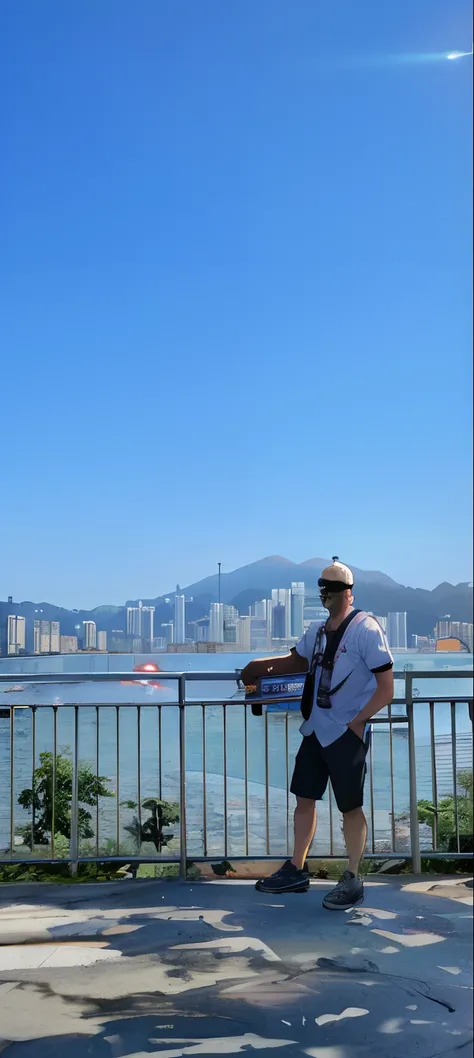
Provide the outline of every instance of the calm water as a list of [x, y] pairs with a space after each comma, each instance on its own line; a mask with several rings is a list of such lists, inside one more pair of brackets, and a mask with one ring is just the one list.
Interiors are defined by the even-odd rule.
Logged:
[[[244, 711], [233, 683], [204, 681], [187, 683], [187, 696], [192, 702], [186, 712], [186, 751], [188, 846], [190, 855], [218, 854], [224, 851], [224, 829], [227, 824], [229, 854], [242, 855], [248, 846], [253, 855], [265, 854], [267, 825], [272, 854], [285, 852], [292, 805], [286, 794], [288, 776], [299, 741], [299, 713], [268, 716], [268, 825], [265, 791], [265, 727], [263, 718], [248, 717], [247, 770], [249, 795], [245, 812], [245, 766]], [[159, 687], [115, 684], [33, 684], [19, 694], [0, 689], [0, 704], [45, 706], [37, 709], [35, 763], [40, 752], [53, 747], [53, 703], [64, 705], [57, 712], [57, 748], [74, 745], [74, 711], [66, 705], [79, 703], [79, 756], [105, 774], [118, 801], [139, 800], [138, 774], [142, 802], [147, 796], [179, 801], [179, 773], [178, 710], [176, 702], [176, 685], [162, 678]], [[385, 725], [374, 728], [372, 750], [372, 805], [370, 783], [366, 786], [370, 828], [376, 841], [391, 839], [391, 813], [400, 816], [408, 809], [408, 752], [406, 724], [394, 726], [392, 741]], [[408, 665], [427, 674], [414, 683], [420, 697], [458, 696], [473, 694], [470, 678], [429, 679], [434, 670], [456, 673], [472, 667], [472, 655], [430, 655], [406, 654], [396, 657], [396, 670]], [[13, 683], [21, 684], [21, 672], [29, 671], [41, 676], [47, 671], [106, 671], [128, 672], [151, 656], [73, 656], [57, 658], [1, 659], [0, 671], [12, 672]], [[31, 784], [33, 744], [31, 710], [16, 709], [14, 727], [14, 829], [28, 819], [16, 801], [23, 788]], [[97, 814], [93, 808], [93, 827], [101, 850], [113, 841], [124, 854], [133, 850], [127, 828], [135, 812], [125, 806], [118, 809], [116, 797], [102, 800]], [[153, 655], [154, 662], [170, 671], [231, 671], [242, 668], [250, 656], [234, 654], [200, 655]], [[439, 702], [435, 709], [436, 760], [439, 795], [453, 790], [450, 704]], [[415, 711], [418, 797], [432, 797], [428, 706], [420, 702]], [[456, 705], [457, 767], [472, 766], [472, 731], [466, 704]], [[10, 721], [0, 719], [0, 779], [3, 791], [10, 789]], [[0, 804], [0, 853], [8, 847], [10, 831], [10, 801], [5, 795]], [[320, 807], [320, 851], [329, 851], [330, 831], [328, 798]], [[237, 695], [234, 705], [226, 710], [225, 771], [228, 780], [224, 785], [224, 725], [221, 705], [206, 706], [204, 733], [201, 701], [217, 701]], [[332, 836], [336, 851], [342, 844], [336, 811]], [[204, 792], [206, 796], [207, 832], [202, 831]], [[137, 704], [140, 708], [140, 740], [137, 736]], [[106, 703], [121, 704], [120, 712], [107, 707]], [[153, 855], [152, 845], [142, 847], [145, 855]], [[393, 790], [390, 780], [390, 755], [393, 761]], [[403, 694], [403, 683], [397, 683], [397, 697]], [[206, 778], [203, 782], [203, 756], [205, 752]]]

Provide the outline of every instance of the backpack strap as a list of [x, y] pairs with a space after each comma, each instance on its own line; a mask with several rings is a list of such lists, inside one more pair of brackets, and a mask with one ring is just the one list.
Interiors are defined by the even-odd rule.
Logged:
[[354, 621], [358, 623], [367, 617], [365, 611], [353, 610], [330, 636], [326, 641], [324, 652], [321, 653], [321, 645], [322, 637], [326, 630], [326, 624], [320, 627], [317, 632], [310, 668], [304, 687], [301, 703], [301, 710], [304, 720], [309, 719], [313, 707], [315, 686], [315, 674], [318, 667], [322, 668], [318, 690], [318, 699], [317, 703], [320, 708], [330, 708], [329, 692], [335, 657], [349, 627]]
[[321, 664], [323, 668], [333, 668], [335, 657], [349, 626], [355, 621], [356, 625], [360, 623], [368, 616], [365, 611], [359, 610], [353, 610], [344, 620], [330, 637], [330, 642], [326, 646], [322, 659]]

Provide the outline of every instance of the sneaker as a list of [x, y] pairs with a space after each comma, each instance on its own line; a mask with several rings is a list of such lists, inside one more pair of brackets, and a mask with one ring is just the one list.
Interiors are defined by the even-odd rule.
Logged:
[[287, 860], [280, 869], [269, 877], [260, 879], [256, 884], [256, 889], [263, 892], [276, 894], [280, 893], [305, 892], [309, 888], [310, 882], [309, 872], [306, 863], [303, 870], [299, 870], [292, 864], [291, 860]]
[[354, 874], [350, 871], [346, 870], [336, 887], [323, 898], [323, 907], [333, 910], [347, 910], [362, 903], [364, 899], [364, 889], [362, 881]]

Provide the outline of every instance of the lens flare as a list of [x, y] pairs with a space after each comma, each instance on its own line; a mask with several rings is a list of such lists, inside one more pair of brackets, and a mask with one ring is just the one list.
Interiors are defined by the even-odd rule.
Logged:
[[411, 66], [434, 65], [454, 61], [474, 56], [472, 47], [470, 51], [455, 50], [439, 52], [399, 53], [345, 57], [341, 56], [331, 61], [331, 65], [342, 68], [350, 67], [355, 69], [380, 68]]
[[469, 56], [473, 54], [472, 48], [470, 52], [463, 52], [455, 51], [451, 52], [446, 55], [446, 59], [451, 61], [456, 60], [463, 57]]
[[[148, 674], [155, 674], [161, 672], [157, 664], [153, 662], [148, 662], [141, 665], [135, 666], [133, 671]], [[142, 686], [163, 689], [163, 685], [155, 680], [145, 679], [137, 681], [124, 680], [120, 681], [122, 685], [128, 685], [132, 682], [135, 682]]]

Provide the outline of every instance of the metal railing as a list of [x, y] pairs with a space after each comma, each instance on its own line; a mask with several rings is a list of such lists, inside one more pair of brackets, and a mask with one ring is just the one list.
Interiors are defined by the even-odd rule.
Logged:
[[[109, 861], [179, 863], [180, 877], [185, 878], [188, 862], [274, 858], [291, 854], [292, 795], [289, 790], [293, 760], [299, 741], [299, 713], [267, 713], [255, 719], [242, 697], [212, 698], [207, 688], [205, 700], [187, 697], [187, 685], [235, 682], [235, 672], [159, 672], [169, 698], [130, 703], [113, 701], [62, 704], [55, 700], [17, 704], [4, 699], [0, 707], [0, 780], [4, 793], [0, 801], [0, 863], [68, 863], [75, 874], [79, 863]], [[422, 856], [467, 857], [464, 838], [472, 838], [472, 741], [472, 696], [420, 698], [414, 680], [472, 680], [472, 671], [394, 673], [405, 685], [405, 694], [374, 719], [366, 794], [369, 839], [367, 856], [379, 859], [411, 857], [414, 872], [420, 873]], [[88, 673], [20, 674], [21, 685], [144, 683], [144, 673]], [[315, 857], [344, 857], [342, 836], [331, 788], [320, 807]], [[179, 841], [159, 824], [162, 807], [179, 822]], [[12, 674], [2, 673], [0, 687], [12, 681]], [[420, 825], [420, 797], [425, 821]], [[60, 819], [66, 835], [56, 828]], [[144, 824], [143, 811], [152, 813]]]

